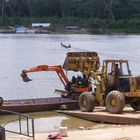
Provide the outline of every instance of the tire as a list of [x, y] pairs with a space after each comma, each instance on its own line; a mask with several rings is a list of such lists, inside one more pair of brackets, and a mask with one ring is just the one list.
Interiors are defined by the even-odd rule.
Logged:
[[106, 100], [106, 109], [111, 113], [117, 113], [115, 114], [119, 113], [122, 113], [123, 109], [125, 105], [125, 100], [124, 96], [121, 92], [117, 91], [112, 91], [107, 95]]
[[140, 111], [140, 101], [134, 101], [136, 102], [131, 102], [130, 104], [132, 108], [136, 111]]
[[0, 97], [0, 107], [3, 103], [3, 99], [4, 98]]
[[79, 103], [80, 109], [82, 112], [92, 112], [95, 106], [95, 99], [92, 93], [90, 92], [84, 92], [80, 95], [79, 99]]

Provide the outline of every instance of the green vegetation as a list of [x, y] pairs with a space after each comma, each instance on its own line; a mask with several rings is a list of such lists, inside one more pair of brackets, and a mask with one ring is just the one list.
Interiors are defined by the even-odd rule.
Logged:
[[54, 25], [54, 29], [61, 29], [66, 26], [69, 25], [76, 25], [82, 27], [80, 28], [85, 28], [94, 33], [105, 33], [118, 32], [135, 33], [139, 33], [140, 31], [140, 0], [0, 0], [0, 26], [8, 26], [23, 25], [29, 27], [31, 26], [31, 23], [36, 22], [50, 22]]

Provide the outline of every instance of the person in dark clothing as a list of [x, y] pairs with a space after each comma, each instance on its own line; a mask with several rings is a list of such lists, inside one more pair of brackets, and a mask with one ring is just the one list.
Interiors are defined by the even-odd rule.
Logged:
[[76, 77], [74, 75], [72, 78], [72, 84], [76, 84]]
[[86, 75], [83, 74], [83, 82], [82, 80], [83, 85], [87, 87], [89, 83], [88, 84], [88, 79]]
[[115, 69], [114, 73], [115, 77], [117, 77], [121, 75], [122, 75], [120, 68], [119, 69], [118, 64], [115, 64]]
[[116, 77], [120, 76], [121, 75], [122, 75], [120, 68], [119, 69], [118, 64], [115, 64], [115, 68], [114, 69], [110, 74], [112, 74]]
[[115, 89], [117, 89], [118, 85], [119, 77], [120, 75], [121, 77], [122, 73], [119, 67], [118, 68], [118, 64], [115, 64], [114, 77], [115, 75]]
[[114, 69], [110, 74], [114, 76], [114, 89], [116, 90], [118, 87], [119, 76], [123, 75], [122, 74], [122, 73], [118, 65], [119, 64], [115, 64], [115, 68]]

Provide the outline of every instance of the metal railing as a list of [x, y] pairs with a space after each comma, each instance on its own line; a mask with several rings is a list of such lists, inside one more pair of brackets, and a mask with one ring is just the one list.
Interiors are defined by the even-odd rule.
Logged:
[[[1, 110], [0, 108], [0, 112], [5, 113], [16, 115], [17, 115], [18, 118], [15, 120], [10, 121], [5, 123], [5, 124], [1, 126], [2, 129], [0, 130], [5, 130], [5, 132], [8, 132], [17, 134], [33, 138], [33, 140], [35, 140], [35, 136], [34, 125], [34, 119], [31, 117], [25, 114], [15, 112], [6, 110]], [[18, 121], [19, 131], [14, 131], [6, 129], [5, 126], [13, 122], [16, 122], [14, 121]], [[26, 125], [26, 132], [21, 131], [23, 130], [23, 129], [22, 125], [23, 119]], [[25, 125], [24, 128], [25, 130]], [[32, 123], [29, 123], [30, 122]]]

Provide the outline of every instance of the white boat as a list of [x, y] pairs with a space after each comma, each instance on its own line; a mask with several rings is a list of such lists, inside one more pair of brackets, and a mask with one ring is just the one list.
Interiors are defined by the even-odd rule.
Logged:
[[22, 26], [18, 27], [16, 27], [16, 33], [27, 33], [27, 28], [26, 28]]
[[66, 45], [61, 42], [61, 46], [65, 48], [71, 48], [71, 47], [70, 43], [69, 45]]

